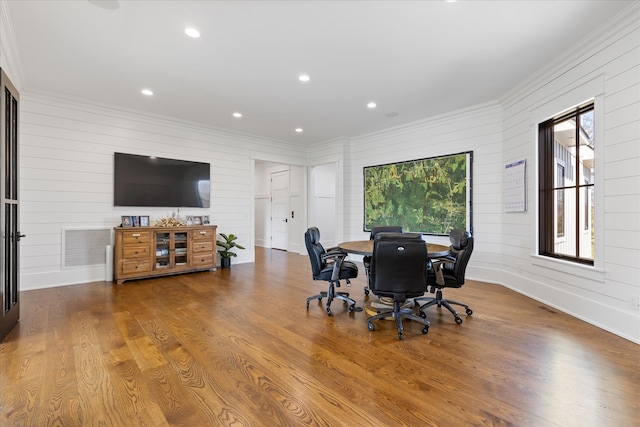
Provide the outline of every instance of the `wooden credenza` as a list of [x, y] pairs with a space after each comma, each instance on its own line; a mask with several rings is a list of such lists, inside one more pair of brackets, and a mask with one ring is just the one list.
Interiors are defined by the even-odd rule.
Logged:
[[208, 225], [204, 226], [156, 227], [114, 227], [115, 233], [114, 258], [114, 277], [117, 284], [122, 284], [125, 280], [129, 280], [207, 270], [214, 271], [216, 267], [216, 225]]

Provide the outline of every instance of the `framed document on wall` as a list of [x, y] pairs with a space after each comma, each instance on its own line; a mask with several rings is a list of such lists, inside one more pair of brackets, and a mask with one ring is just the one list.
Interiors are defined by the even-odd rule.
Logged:
[[526, 160], [524, 159], [519, 161], [511, 163], [505, 165], [504, 174], [504, 186], [503, 195], [505, 212], [526, 212]]

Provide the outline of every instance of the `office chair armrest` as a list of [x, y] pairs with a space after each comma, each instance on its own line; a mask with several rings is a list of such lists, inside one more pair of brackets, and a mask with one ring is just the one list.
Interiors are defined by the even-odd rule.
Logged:
[[339, 259], [342, 260], [348, 255], [347, 253], [341, 250], [337, 250], [335, 251], [328, 251], [324, 254], [321, 257], [323, 261], [334, 261]]
[[436, 258], [431, 258], [429, 261], [429, 267], [434, 271], [436, 278], [436, 285], [444, 285], [444, 279], [442, 271], [442, 264], [453, 263], [456, 261], [448, 256], [444, 257]]
[[329, 262], [333, 261], [333, 269], [332, 274], [331, 281], [335, 281], [339, 280], [340, 275], [340, 271], [342, 263], [348, 254], [341, 250], [336, 250], [338, 251], [328, 252], [322, 255], [322, 261]]

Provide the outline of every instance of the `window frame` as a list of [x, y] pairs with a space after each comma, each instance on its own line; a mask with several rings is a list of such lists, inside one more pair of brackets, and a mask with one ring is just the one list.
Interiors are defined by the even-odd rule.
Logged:
[[[546, 257], [555, 258], [591, 266], [595, 266], [595, 252], [593, 259], [580, 256], [580, 243], [584, 229], [581, 214], [584, 208], [583, 203], [588, 203], [589, 189], [595, 189], [595, 183], [583, 183], [579, 178], [581, 165], [580, 161], [576, 161], [573, 174], [576, 178], [571, 185], [558, 186], [557, 177], [557, 167], [567, 167], [561, 164], [555, 156], [555, 136], [554, 125], [572, 118], [575, 119], [576, 160], [580, 158], [580, 146], [579, 142], [580, 123], [579, 119], [582, 114], [592, 111], [594, 115], [594, 124], [597, 128], [595, 101], [591, 101], [574, 107], [538, 124], [538, 255]], [[573, 211], [575, 215], [575, 256], [555, 252], [555, 241], [559, 236], [558, 224], [553, 212], [556, 212], [558, 199], [557, 192], [569, 190], [576, 192]], [[566, 236], [566, 218], [564, 218], [564, 231]], [[568, 198], [563, 197], [565, 204]]]

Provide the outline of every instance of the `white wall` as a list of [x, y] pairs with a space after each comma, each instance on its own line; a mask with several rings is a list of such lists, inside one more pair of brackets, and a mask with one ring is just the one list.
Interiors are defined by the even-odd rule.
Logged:
[[[61, 230], [68, 228], [114, 227], [119, 224], [121, 215], [150, 215], [152, 220], [175, 213], [182, 216], [208, 214], [221, 232], [239, 235], [238, 242], [248, 249], [239, 251], [235, 263], [254, 261], [253, 209], [253, 160], [263, 156], [301, 163], [305, 161], [306, 152], [295, 145], [201, 127], [164, 118], [39, 95], [23, 93], [21, 101], [20, 181], [21, 231], [28, 236], [21, 243], [21, 285], [23, 290], [100, 280], [105, 278], [104, 266], [72, 269], [61, 269]], [[113, 206], [113, 151], [207, 162], [211, 163], [211, 209], [120, 208]]]
[[[500, 218], [501, 214], [502, 114], [501, 106], [496, 103], [489, 103], [421, 121], [405, 126], [394, 128], [352, 139], [350, 147], [348, 173], [345, 178], [346, 210], [345, 220], [348, 240], [368, 238], [369, 233], [363, 231], [364, 204], [363, 199], [363, 167], [400, 161], [411, 160], [469, 151], [473, 151], [473, 232], [475, 240], [474, 252], [469, 265], [469, 277], [496, 283], [500, 279], [502, 247], [500, 237], [501, 225]], [[446, 239], [442, 242], [449, 244]]]
[[[500, 103], [481, 105], [353, 139], [348, 143], [345, 170], [345, 233], [348, 239], [365, 239], [368, 235], [363, 231], [362, 168], [366, 166], [473, 150], [473, 219], [475, 247], [468, 269], [468, 278], [501, 284], [633, 341], [640, 342], [640, 311], [629, 302], [640, 294], [640, 7], [637, 3], [606, 27], [602, 29], [504, 97]], [[538, 122], [590, 98], [596, 98], [596, 159], [596, 266], [588, 267], [537, 257], [536, 150], [536, 131]], [[522, 159], [527, 159], [528, 210], [524, 213], [505, 213], [502, 205], [503, 169], [505, 164]]]
[[336, 163], [328, 163], [330, 164], [317, 165], [309, 169], [309, 199], [310, 203], [309, 214], [309, 226], [313, 226], [318, 228], [320, 232], [320, 242], [326, 249], [341, 243], [336, 241]]
[[[640, 343], [640, 311], [630, 305], [631, 298], [640, 296], [640, 7], [637, 3], [606, 27], [597, 31], [545, 69], [504, 97], [504, 140], [502, 148], [505, 163], [526, 157], [528, 164], [528, 211], [524, 214], [504, 214], [502, 227], [503, 253], [503, 277], [500, 283], [603, 328]], [[596, 254], [595, 267], [578, 266], [537, 256], [536, 153], [536, 130], [539, 122], [591, 98], [595, 98], [596, 120], [596, 184], [595, 195], [596, 217]]]

